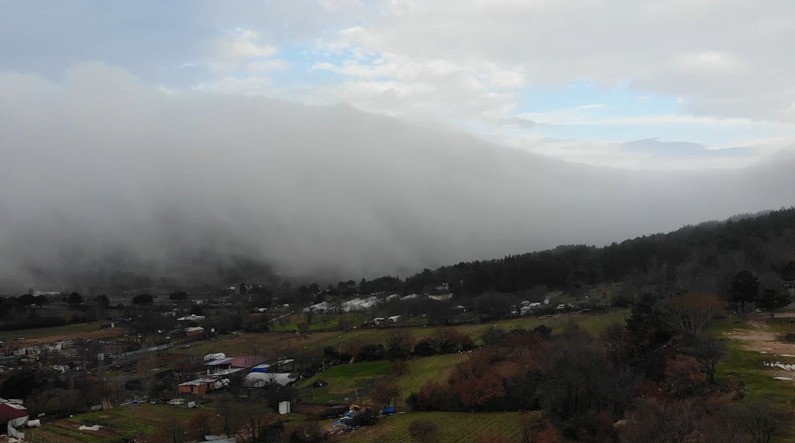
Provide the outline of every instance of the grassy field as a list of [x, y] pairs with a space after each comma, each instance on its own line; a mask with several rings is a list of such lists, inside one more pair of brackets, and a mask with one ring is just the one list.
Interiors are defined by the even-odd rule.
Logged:
[[597, 334], [607, 326], [613, 323], [619, 323], [623, 325], [626, 319], [630, 314], [629, 310], [617, 310], [599, 314], [580, 315], [572, 314], [560, 314], [549, 317], [521, 317], [490, 323], [466, 325], [457, 326], [457, 329], [475, 339], [479, 338], [488, 328], [493, 327], [499, 328], [504, 330], [521, 329], [532, 329], [541, 325], [545, 325], [553, 329], [554, 332], [558, 332], [569, 324], [577, 324], [580, 328], [588, 331], [593, 334]]
[[[258, 333], [220, 336], [216, 339], [193, 343], [188, 349], [180, 349], [175, 352], [191, 354], [202, 356], [212, 352], [223, 352], [229, 355], [236, 355], [257, 353], [272, 358], [299, 353], [314, 353], [321, 354], [324, 347], [344, 348], [352, 344], [385, 343], [387, 339], [396, 329], [387, 328], [383, 329], [363, 329], [344, 332], [316, 332], [305, 335], [287, 332]], [[629, 314], [629, 310], [618, 310], [600, 314], [583, 316], [572, 314], [558, 315], [551, 317], [520, 317], [491, 323], [455, 326], [459, 330], [476, 340], [491, 326], [507, 330], [520, 328], [531, 329], [543, 324], [559, 331], [570, 323], [577, 323], [579, 327], [596, 334], [608, 325], [615, 322], [623, 323]], [[417, 339], [431, 336], [437, 328], [431, 327], [400, 328], [407, 331]]]
[[382, 419], [374, 426], [357, 430], [343, 436], [337, 441], [368, 443], [372, 442], [385, 443], [403, 443], [413, 441], [409, 433], [409, 426], [412, 421], [420, 419], [427, 420], [435, 424], [438, 428], [441, 443], [474, 442], [481, 438], [490, 437], [499, 437], [506, 442], [521, 442], [524, 427], [522, 413], [517, 412], [495, 413], [422, 412], [398, 414]]
[[[360, 402], [372, 386], [385, 377], [391, 371], [392, 362], [385, 360], [379, 361], [337, 365], [308, 379], [302, 381], [297, 385], [301, 399], [308, 402], [333, 403], [351, 402], [355, 401]], [[326, 384], [318, 388], [313, 388], [312, 384], [318, 380], [324, 380]]]
[[791, 381], [775, 379], [773, 375], [774, 370], [764, 365], [765, 362], [777, 361], [786, 364], [795, 364], [795, 358], [787, 358], [738, 349], [732, 346], [717, 367], [717, 377], [736, 375], [741, 377], [746, 386], [746, 397], [751, 398], [759, 398], [769, 400], [789, 407], [793, 399], [795, 399], [795, 384]]
[[[778, 319], [772, 320], [758, 316], [752, 319], [746, 316], [736, 316], [717, 322], [711, 329], [715, 332], [728, 337], [728, 349], [724, 357], [717, 366], [716, 378], [726, 381], [732, 377], [740, 377], [744, 385], [745, 399], [758, 399], [768, 403], [775, 404], [785, 410], [793, 411], [795, 392], [795, 381], [776, 379], [776, 376], [795, 378], [795, 372], [769, 367], [764, 363], [777, 362], [785, 364], [795, 364], [795, 358], [789, 354], [758, 352], [753, 340], [763, 340], [763, 346], [767, 348], [776, 345], [775, 341], [780, 339], [791, 327], [790, 319]], [[785, 436], [777, 437], [774, 442], [795, 442], [795, 434], [791, 428]], [[771, 334], [779, 337], [772, 342], [764, 342]], [[754, 333], [760, 334], [755, 338]]]
[[[173, 422], [186, 423], [195, 412], [183, 406], [139, 404], [79, 415], [47, 424], [39, 428], [26, 430], [26, 440], [35, 443], [53, 442], [66, 443], [78, 442], [93, 443], [106, 443], [117, 442], [124, 438], [134, 438], [154, 434], [160, 429]], [[78, 429], [83, 424], [89, 426], [98, 424], [102, 426], [99, 431], [82, 431]]]
[[[341, 324], [348, 327], [360, 325], [372, 317], [364, 312], [348, 312], [337, 314], [318, 313], [311, 316], [311, 321], [308, 325], [309, 332], [334, 331], [342, 331]], [[294, 331], [298, 329], [297, 323], [306, 322], [307, 318], [307, 314], [294, 314], [289, 316], [287, 323], [278, 323], [272, 327], [277, 331]]]
[[412, 392], [418, 392], [427, 382], [434, 381], [441, 384], [446, 383], [452, 369], [460, 362], [466, 359], [467, 354], [446, 354], [415, 359], [408, 362], [407, 369], [404, 375], [400, 376], [397, 380], [397, 385], [400, 391], [401, 399], [397, 406], [405, 404], [403, 400]]
[[[301, 381], [297, 385], [301, 399], [306, 402], [335, 403], [351, 402], [355, 401], [367, 403], [366, 395], [372, 387], [390, 374], [392, 367], [392, 362], [384, 360], [380, 361], [337, 365], [308, 379]], [[401, 396], [396, 403], [399, 408], [405, 409], [405, 399], [410, 393], [419, 391], [422, 386], [430, 381], [445, 383], [454, 366], [465, 359], [468, 354], [449, 354], [413, 359], [407, 362], [407, 368], [404, 374], [395, 379]], [[318, 380], [324, 380], [327, 385], [313, 389], [312, 384]]]
[[0, 332], [0, 340], [6, 341], [18, 338], [32, 339], [36, 338], [53, 337], [98, 331], [102, 322], [91, 322], [89, 323], [81, 323], [52, 327], [20, 330], [8, 331], [4, 331]]
[[712, 332], [721, 335], [739, 329], [746, 329], [750, 328], [749, 322], [747, 317], [736, 315], [732, 315], [713, 321], [709, 328]]

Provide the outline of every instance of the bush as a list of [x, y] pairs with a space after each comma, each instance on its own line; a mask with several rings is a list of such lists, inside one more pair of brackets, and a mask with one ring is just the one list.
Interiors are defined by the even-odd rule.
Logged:
[[419, 341], [414, 348], [414, 354], [421, 357], [425, 356], [429, 356], [433, 355], [437, 353], [436, 346], [433, 340], [429, 338], [426, 338]]
[[377, 344], [369, 344], [362, 347], [357, 356], [358, 361], [372, 361], [381, 360], [385, 358], [386, 352], [383, 344], [379, 343]]
[[370, 409], [366, 409], [361, 412], [353, 416], [349, 424], [353, 427], [360, 427], [371, 426], [377, 423], [379, 419], [379, 414], [374, 410]]
[[533, 329], [533, 331], [543, 338], [546, 339], [550, 338], [550, 337], [552, 333], [552, 329], [544, 324], [542, 324]]
[[316, 421], [307, 421], [290, 434], [289, 439], [290, 443], [310, 443], [323, 442], [327, 440], [327, 435], [322, 429]]
[[456, 396], [445, 387], [438, 383], [432, 381], [425, 384], [418, 393], [409, 395], [407, 402], [412, 409], [419, 411], [430, 411], [434, 410], [445, 411], [461, 411], [461, 406]]
[[386, 356], [389, 360], [396, 361], [396, 360], [403, 361], [407, 360], [410, 356], [410, 354], [415, 342], [414, 338], [407, 332], [402, 330], [391, 333], [387, 340], [387, 349]]
[[409, 432], [413, 440], [423, 443], [427, 443], [438, 442], [440, 437], [438, 427], [436, 424], [429, 420], [422, 419], [418, 419], [411, 422], [409, 426]]

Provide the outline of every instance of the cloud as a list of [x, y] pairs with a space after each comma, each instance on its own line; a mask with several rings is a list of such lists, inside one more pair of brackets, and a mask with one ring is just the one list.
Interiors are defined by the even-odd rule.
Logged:
[[228, 36], [219, 42], [220, 57], [234, 60], [247, 59], [255, 59], [273, 56], [278, 52], [277, 48], [271, 45], [264, 45], [259, 42], [260, 38], [258, 33], [249, 29], [238, 28]]
[[440, 58], [417, 60], [405, 55], [389, 53], [364, 54], [356, 50], [342, 53], [351, 56], [335, 56], [340, 60], [335, 63], [326, 61], [315, 63], [311, 69], [317, 71], [328, 71], [342, 76], [345, 80], [337, 84], [320, 87], [309, 98], [321, 103], [346, 102], [366, 111], [382, 113], [406, 119], [481, 122], [500, 125], [511, 118], [508, 112], [515, 107], [515, 91], [526, 82], [523, 72], [500, 68], [484, 60], [460, 63]]
[[684, 112], [724, 118], [730, 117], [793, 122], [792, 104], [795, 100], [795, 90], [789, 81], [795, 73], [795, 61], [781, 52], [781, 43], [795, 39], [795, 4], [757, 5], [744, 2], [705, 0], [695, 2], [667, 1], [650, 3], [627, 0], [607, 3], [597, 1], [565, 2], [550, 0], [519, 2], [507, 0], [486, 2], [447, 0], [432, 2], [405, 0], [380, 4], [384, 12], [372, 22], [349, 28], [326, 38], [329, 47], [343, 46], [377, 54], [393, 54], [418, 64], [443, 62], [453, 66], [492, 66], [501, 71], [521, 74], [521, 80], [500, 83], [507, 88], [525, 85], [564, 85], [584, 79], [605, 88], [628, 82], [636, 91], [683, 98]]
[[698, 171], [713, 170], [716, 174], [725, 173], [727, 169], [744, 170], [761, 162], [767, 156], [778, 157], [781, 153], [769, 152], [763, 157], [758, 149], [749, 147], [710, 148], [702, 144], [682, 141], [663, 141], [658, 138], [652, 138], [620, 143], [589, 141], [528, 136], [522, 137], [513, 137], [496, 140], [504, 145], [554, 158], [558, 158], [574, 164], [579, 164], [639, 171], [656, 171], [662, 173], [677, 171]]
[[0, 287], [18, 291], [32, 284], [51, 287], [75, 282], [100, 286], [116, 278], [134, 283], [136, 275], [213, 284], [243, 275], [253, 279], [268, 266], [285, 274], [354, 278], [390, 273], [404, 275], [425, 267], [516, 253], [568, 243], [603, 243], [738, 213], [792, 204], [791, 156], [741, 171], [700, 171], [661, 174], [579, 166], [514, 149], [506, 149], [449, 129], [411, 124], [341, 106], [309, 106], [261, 97], [246, 97], [194, 91], [163, 93], [123, 69], [97, 63], [74, 66], [61, 82], [19, 73], [0, 73], [0, 208]]
[[[533, 136], [580, 139], [583, 145], [657, 137], [666, 137], [704, 144], [711, 149], [749, 145], [756, 140], [780, 139], [779, 146], [755, 150], [768, 153], [793, 143], [795, 118], [795, 61], [782, 52], [782, 44], [795, 38], [795, 3], [762, 4], [718, 0], [639, 2], [629, 0], [564, 2], [559, 1], [389, 0], [295, 0], [287, 2], [206, 1], [164, 3], [148, 0], [127, 3], [68, 0], [44, 11], [28, 2], [8, 3], [0, 16], [0, 69], [39, 73], [55, 82], [70, 65], [93, 59], [123, 67], [145, 83], [172, 91], [199, 89], [236, 94], [286, 97], [309, 104], [348, 104], [363, 110], [427, 124], [449, 124], [480, 135]], [[568, 101], [584, 91], [561, 91], [586, 83], [592, 91], [625, 92], [651, 107], [667, 99], [672, 105], [654, 116], [619, 100], [607, 103], [611, 115], [594, 120], [594, 110], [574, 108], [591, 100], [583, 95], [578, 103]], [[621, 150], [613, 150], [616, 163], [628, 164]], [[582, 126], [602, 126], [587, 132]], [[569, 115], [557, 111], [569, 107]]]
[[652, 156], [699, 157], [744, 157], [752, 155], [754, 150], [746, 147], [738, 147], [718, 149], [709, 149], [702, 144], [677, 141], [673, 142], [669, 141], [662, 141], [657, 138], [653, 138], [623, 143], [622, 147], [631, 152], [636, 152], [648, 154]]

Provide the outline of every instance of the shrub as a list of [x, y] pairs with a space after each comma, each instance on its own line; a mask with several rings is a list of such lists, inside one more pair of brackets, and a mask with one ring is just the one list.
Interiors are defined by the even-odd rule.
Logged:
[[437, 425], [429, 420], [422, 419], [418, 419], [411, 422], [409, 426], [409, 432], [412, 438], [417, 441], [423, 443], [439, 442], [439, 431]]
[[352, 427], [358, 427], [371, 426], [377, 423], [379, 419], [379, 414], [374, 410], [370, 409], [366, 409], [361, 412], [353, 416], [350, 422]]
[[362, 347], [359, 352], [357, 356], [357, 360], [362, 361], [370, 361], [381, 360], [385, 358], [386, 352], [383, 344], [380, 343], [376, 344], [368, 344]]
[[313, 443], [326, 441], [328, 436], [326, 434], [316, 421], [307, 421], [291, 433], [289, 437], [290, 443]]

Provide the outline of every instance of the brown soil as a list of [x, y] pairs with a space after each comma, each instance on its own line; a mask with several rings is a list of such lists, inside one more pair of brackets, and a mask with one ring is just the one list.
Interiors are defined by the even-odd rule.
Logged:
[[[126, 334], [127, 330], [124, 328], [117, 327], [103, 330], [98, 329], [94, 331], [88, 331], [62, 334], [51, 336], [31, 338], [13, 339], [5, 341], [5, 346], [13, 349], [30, 346], [48, 344], [53, 344], [60, 341], [83, 339], [102, 339], [118, 337]], [[20, 332], [22, 335], [24, 332]]]
[[749, 322], [751, 329], [740, 329], [732, 331], [727, 334], [727, 338], [740, 341], [744, 350], [773, 354], [783, 356], [788, 355], [795, 355], [795, 343], [782, 342], [775, 332], [771, 331], [766, 322], [764, 317], [752, 317]]

